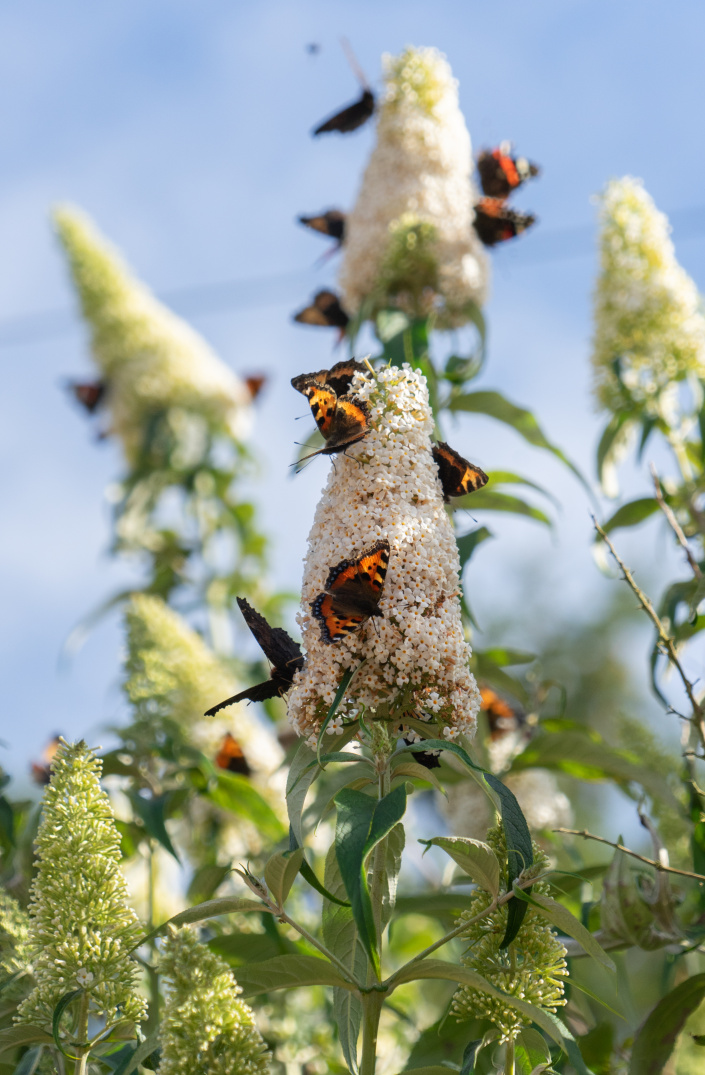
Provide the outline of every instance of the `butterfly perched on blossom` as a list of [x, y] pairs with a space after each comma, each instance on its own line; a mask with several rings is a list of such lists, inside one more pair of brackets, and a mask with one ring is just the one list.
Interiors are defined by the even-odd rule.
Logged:
[[40, 761], [31, 763], [31, 774], [34, 781], [41, 786], [48, 785], [51, 777], [51, 763], [57, 751], [61, 738], [61, 734], [56, 734], [48, 743], [43, 752]]
[[526, 158], [511, 156], [511, 144], [503, 141], [498, 148], [481, 152], [477, 160], [477, 167], [483, 192], [486, 196], [505, 199], [525, 181], [540, 174], [540, 167]]
[[390, 543], [386, 540], [380, 540], [365, 549], [355, 559], [345, 559], [330, 569], [323, 592], [312, 601], [310, 606], [314, 617], [320, 621], [323, 640], [328, 643], [334, 643], [361, 628], [370, 617], [384, 616], [379, 607], [390, 556]]
[[324, 447], [299, 459], [299, 463], [319, 454], [330, 455], [342, 452], [364, 438], [370, 432], [368, 404], [357, 397], [344, 395], [339, 397], [332, 387], [315, 381], [310, 381], [298, 389], [308, 400], [318, 428], [326, 442]]
[[93, 414], [104, 400], [107, 388], [106, 383], [101, 381], [93, 382], [81, 382], [69, 381], [67, 385], [68, 389], [74, 397], [85, 409], [89, 414]]
[[216, 767], [244, 776], [250, 776], [252, 771], [240, 744], [230, 732], [226, 732], [214, 760]]
[[445, 442], [441, 442], [433, 446], [432, 452], [434, 460], [437, 464], [445, 502], [449, 502], [451, 498], [462, 496], [476, 491], [486, 485], [489, 479], [486, 473], [475, 465], [469, 462], [461, 456]]
[[486, 197], [480, 200], [474, 207], [475, 213], [473, 225], [478, 236], [483, 244], [487, 246], [494, 246], [501, 242], [508, 240], [522, 233], [536, 222], [536, 217], [529, 213], [522, 213], [507, 207], [503, 199]]
[[346, 215], [341, 211], [334, 208], [313, 216], [298, 216], [298, 222], [316, 232], [325, 236], [336, 239], [340, 245], [344, 239]]
[[314, 137], [329, 132], [349, 133], [359, 128], [370, 119], [373, 114], [375, 106], [375, 96], [369, 88], [365, 86], [359, 99], [353, 102], [318, 125], [312, 132]]
[[246, 699], [250, 701], [262, 701], [285, 694], [291, 687], [295, 672], [303, 668], [304, 660], [299, 644], [294, 641], [284, 629], [271, 627], [264, 617], [249, 605], [245, 599], [237, 597], [237, 603], [250, 630], [267, 658], [273, 666], [269, 680], [244, 690], [209, 709], [204, 715], [212, 716], [225, 707]]
[[333, 327], [343, 330], [347, 327], [350, 319], [340, 304], [339, 298], [334, 292], [327, 290], [321, 290], [315, 295], [311, 304], [301, 310], [293, 316], [293, 320], [298, 323], [324, 327]]
[[513, 708], [490, 687], [485, 686], [481, 688], [481, 711], [486, 714], [490, 729], [491, 740], [497, 740], [512, 732], [519, 731], [527, 722], [526, 714], [522, 710]]
[[305, 389], [314, 382], [332, 389], [338, 397], [345, 395], [349, 391], [353, 377], [356, 372], [366, 373], [366, 368], [364, 364], [354, 359], [338, 361], [330, 370], [322, 370], [312, 373], [299, 375], [291, 379], [292, 386], [298, 391], [305, 394]]

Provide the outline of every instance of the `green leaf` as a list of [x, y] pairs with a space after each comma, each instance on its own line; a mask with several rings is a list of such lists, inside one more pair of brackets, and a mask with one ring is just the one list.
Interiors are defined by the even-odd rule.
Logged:
[[465, 509], [476, 511], [490, 511], [507, 512], [520, 515], [540, 522], [550, 527], [554, 526], [551, 519], [540, 509], [526, 502], [520, 498], [503, 492], [483, 488], [475, 492], [454, 499], [449, 506], [453, 511]]
[[393, 763], [393, 779], [401, 776], [405, 776], [424, 781], [430, 784], [438, 790], [441, 794], [446, 795], [444, 790], [433, 770], [430, 770], [419, 763], [407, 761], [402, 761], [395, 765]]
[[500, 864], [494, 852], [489, 845], [475, 839], [460, 837], [438, 837], [428, 840], [418, 840], [426, 846], [440, 846], [474, 882], [494, 897], [499, 896]]
[[231, 866], [225, 865], [210, 864], [199, 868], [194, 874], [187, 891], [187, 897], [190, 903], [199, 903], [212, 898], [217, 889], [231, 872]]
[[202, 921], [222, 915], [254, 911], [269, 913], [266, 905], [262, 902], [246, 898], [225, 897], [207, 901], [182, 911], [156, 928], [140, 940], [130, 951], [134, 951], [158, 936], [170, 925], [177, 927], [190, 923]]
[[27, 1045], [53, 1045], [53, 1037], [38, 1027], [31, 1025], [16, 1025], [4, 1030], [0, 1031], [0, 1053]]
[[364, 659], [357, 667], [348, 669], [343, 675], [337, 690], [333, 701], [321, 726], [318, 737], [316, 753], [320, 763], [320, 758], [322, 741], [328, 725], [333, 718], [342, 700], [353, 677], [364, 663]]
[[271, 806], [246, 777], [219, 768], [216, 775], [216, 786], [204, 794], [205, 798], [221, 808], [236, 816], [245, 818], [253, 822], [261, 833], [272, 842], [278, 842], [286, 836], [286, 828]]
[[137, 1046], [134, 1050], [115, 1071], [112, 1075], [130, 1075], [159, 1047], [159, 1039], [156, 1033], [147, 1038]]
[[515, 896], [526, 901], [537, 908], [540, 914], [563, 933], [578, 941], [587, 954], [591, 956], [604, 967], [612, 972], [616, 972], [615, 964], [592, 935], [574, 915], [555, 900], [549, 896], [534, 894], [530, 895], [514, 887]]
[[[438, 739], [408, 746], [403, 751], [415, 752], [426, 749], [439, 749], [449, 751], [457, 756], [471, 769], [482, 774], [486, 783], [489, 787], [493, 801], [499, 805], [508, 851], [507, 873], [508, 887], [511, 887], [522, 871], [533, 864], [533, 853], [531, 837], [525, 818], [513, 793], [493, 774], [474, 763], [465, 750], [456, 744]], [[521, 901], [512, 899], [508, 904], [507, 928], [500, 947], [507, 947], [516, 936], [525, 915], [527, 905]]]
[[[605, 533], [609, 533], [619, 528], [631, 527], [638, 525], [660, 509], [657, 500], [652, 497], [635, 499], [621, 507], [601, 526]], [[598, 543], [601, 539], [597, 534], [595, 539]]]
[[522, 485], [533, 489], [549, 499], [558, 507], [560, 502], [551, 492], [540, 485], [512, 471], [500, 470], [493, 470], [487, 472], [489, 480], [493, 487], [503, 484], [509, 484]]
[[[320, 894], [333, 902], [339, 902], [321, 883], [304, 856], [302, 860], [299, 871], [304, 879]], [[292, 829], [290, 827], [290, 850], [296, 850], [298, 845]], [[344, 901], [340, 901], [345, 907], [350, 905]]]
[[475, 653], [480, 655], [486, 661], [491, 662], [500, 667], [529, 664], [536, 660], [537, 655], [533, 653], [513, 649], [505, 647], [495, 647], [482, 651], [475, 650]]
[[335, 840], [336, 854], [339, 867], [362, 943], [378, 976], [380, 970], [375, 928], [366, 873], [364, 865], [368, 855], [403, 816], [406, 808], [406, 786], [401, 784], [378, 802], [361, 792], [346, 788], [340, 791], [335, 799], [338, 810]]
[[39, 1065], [42, 1055], [44, 1046], [40, 1045], [27, 1051], [21, 1059], [14, 1071], [12, 1075], [33, 1075]]
[[287, 779], [286, 800], [288, 815], [291, 828], [298, 844], [302, 846], [304, 841], [301, 821], [306, 795], [318, 772], [311, 768], [311, 762], [316, 760], [316, 754], [301, 740], [291, 763]]
[[468, 894], [443, 892], [430, 892], [417, 896], [402, 896], [398, 897], [395, 909], [396, 916], [407, 914], [419, 914], [437, 918], [445, 923], [455, 922], [463, 911], [469, 909], [474, 903], [474, 897]]
[[232, 933], [214, 937], [206, 943], [208, 948], [224, 959], [231, 965], [238, 966], [242, 964], [258, 963], [289, 952], [296, 952], [296, 947], [284, 938], [278, 935], [272, 936], [268, 933]]
[[657, 1075], [662, 1072], [674, 1048], [677, 1038], [687, 1019], [696, 1009], [705, 997], [705, 972], [689, 977], [658, 1002], [649, 1014], [637, 1034], [632, 1050], [629, 1075]]
[[613, 459], [615, 452], [621, 445], [630, 428], [634, 424], [632, 418], [621, 412], [610, 420], [601, 437], [597, 451], [597, 467], [598, 479], [602, 485], [605, 485], [605, 472], [613, 467]]
[[563, 452], [546, 438], [535, 417], [531, 412], [510, 402], [498, 392], [485, 390], [455, 396], [449, 403], [449, 410], [485, 414], [510, 426], [529, 443], [536, 447], [549, 451], [559, 459], [576, 475], [583, 485], [587, 486], [585, 480], [575, 465], [567, 458]]
[[10, 803], [4, 795], [0, 795], [0, 831], [11, 848], [16, 846], [14, 818], [13, 810]]
[[[367, 959], [359, 938], [350, 903], [342, 903], [346, 893], [337, 860], [335, 846], [331, 846], [326, 857], [324, 880], [326, 886], [336, 898], [338, 902], [324, 901], [322, 915], [322, 937], [325, 945], [342, 963], [349, 970], [351, 977], [359, 981], [367, 981]], [[333, 995], [333, 1015], [342, 1051], [351, 1071], [357, 1071], [357, 1045], [362, 1019], [362, 1004], [359, 996], [346, 989], [335, 988]]]
[[536, 1069], [543, 1070], [542, 1065], [546, 1066], [551, 1064], [551, 1054], [546, 1042], [542, 1035], [532, 1028], [523, 1028], [516, 1039], [515, 1050], [515, 1056], [517, 1067], [517, 1075], [532, 1075]]
[[160, 844], [180, 863], [179, 857], [172, 843], [166, 828], [165, 819], [165, 809], [171, 799], [171, 794], [167, 793], [160, 796], [144, 797], [135, 790], [131, 790], [127, 792], [134, 812], [142, 822], [148, 834]]
[[337, 970], [327, 960], [312, 956], [287, 954], [273, 958], [257, 964], [250, 964], [238, 969], [237, 980], [243, 991], [243, 996], [252, 996], [281, 989], [296, 988], [301, 986], [326, 985], [351, 990], [356, 988], [351, 982], [347, 982]]
[[471, 559], [475, 551], [481, 543], [493, 536], [492, 532], [485, 526], [480, 526], [466, 534], [461, 536], [456, 536], [456, 542], [458, 547], [460, 559], [460, 573], [462, 574], [465, 566]]
[[379, 896], [379, 903], [377, 907], [373, 904], [373, 912], [379, 923], [380, 934], [385, 928], [392, 916], [396, 903], [398, 877], [400, 872], [402, 856], [405, 845], [405, 832], [402, 824], [397, 823], [390, 831], [385, 841], [384, 848], [384, 857]]
[[295, 850], [277, 852], [268, 860], [264, 872], [265, 881], [279, 908], [283, 907], [290, 890], [299, 871], [304, 855], [303, 847]]
[[54, 1009], [52, 1017], [52, 1034], [55, 1045], [64, 1056], [70, 1059], [77, 1059], [65, 1051], [60, 1036], [60, 1029], [61, 1019], [68, 1006], [76, 999], [84, 994], [84, 988], [80, 988], [70, 991], [64, 994], [57, 1003]]

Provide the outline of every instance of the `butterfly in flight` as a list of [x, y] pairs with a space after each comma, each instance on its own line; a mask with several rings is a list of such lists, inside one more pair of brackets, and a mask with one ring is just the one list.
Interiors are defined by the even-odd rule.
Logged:
[[513, 708], [490, 687], [485, 686], [481, 688], [481, 711], [485, 713], [489, 724], [490, 736], [493, 741], [499, 740], [509, 733], [521, 730], [527, 723], [527, 716], [522, 710]]
[[327, 290], [321, 290], [315, 295], [312, 303], [294, 315], [293, 320], [298, 323], [317, 326], [338, 328], [342, 331], [348, 326], [349, 318], [340, 304], [339, 298], [334, 292]]
[[474, 207], [475, 213], [473, 225], [478, 236], [483, 244], [491, 247], [517, 236], [533, 225], [536, 221], [536, 217], [532, 214], [519, 212], [507, 207], [503, 199], [486, 197], [480, 200]]
[[89, 414], [93, 414], [104, 400], [106, 395], [107, 387], [106, 383], [101, 381], [93, 382], [81, 382], [69, 381], [67, 387], [74, 397], [85, 409]]
[[330, 569], [323, 592], [312, 601], [310, 606], [314, 617], [320, 621], [322, 638], [327, 643], [335, 643], [347, 635], [359, 630], [370, 617], [382, 617], [383, 613], [379, 607], [390, 556], [390, 543], [386, 540], [380, 540], [362, 551], [355, 559], [345, 559]]
[[358, 99], [334, 114], [317, 126], [313, 131], [313, 137], [329, 132], [350, 133], [365, 124], [372, 117], [375, 107], [375, 96], [369, 88], [365, 87]]
[[48, 743], [43, 752], [40, 762], [31, 762], [31, 774], [34, 781], [41, 786], [48, 785], [51, 778], [51, 764], [58, 748], [61, 736], [58, 732]]
[[273, 666], [269, 680], [244, 690], [209, 709], [204, 715], [212, 716], [222, 709], [243, 700], [262, 701], [285, 694], [292, 685], [295, 672], [303, 668], [304, 660], [299, 644], [294, 641], [284, 629], [271, 627], [264, 617], [249, 605], [245, 599], [237, 598], [238, 605], [248, 626], [266, 657]]
[[345, 395], [350, 389], [353, 376], [356, 372], [366, 373], [367, 369], [363, 363], [353, 359], [339, 361], [329, 370], [321, 370], [314, 373], [300, 375], [291, 379], [292, 386], [298, 391], [305, 394], [305, 389], [314, 382], [332, 389], [338, 397]]
[[325, 236], [336, 239], [340, 245], [344, 239], [346, 215], [341, 210], [331, 209], [320, 214], [312, 216], [298, 216], [298, 222], [316, 232]]
[[497, 149], [484, 151], [478, 156], [477, 167], [483, 193], [490, 197], [505, 199], [525, 181], [540, 174], [540, 167], [526, 158], [511, 156], [511, 144], [503, 141]]
[[434, 445], [432, 451], [434, 460], [437, 464], [445, 503], [449, 502], [453, 498], [469, 494], [482, 488], [489, 480], [487, 474], [478, 467], [468, 461], [461, 456], [444, 441]]
[[245, 777], [250, 776], [252, 771], [240, 744], [230, 732], [226, 732], [214, 761], [217, 767]]
[[268, 377], [263, 374], [253, 374], [244, 378], [245, 384], [253, 401], [257, 398], [267, 383]]

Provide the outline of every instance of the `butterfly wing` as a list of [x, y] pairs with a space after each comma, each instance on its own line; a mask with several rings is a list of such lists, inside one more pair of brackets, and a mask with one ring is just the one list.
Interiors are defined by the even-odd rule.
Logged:
[[474, 492], [486, 485], [489, 479], [485, 472], [462, 457], [444, 441], [433, 447], [432, 454], [438, 468], [445, 501]]
[[356, 397], [349, 398], [345, 397], [336, 400], [336, 404], [326, 433], [320, 425], [318, 425], [326, 439], [326, 446], [321, 450], [323, 454], [335, 454], [344, 450], [365, 437], [370, 432], [369, 419], [369, 408], [365, 402]]
[[299, 223], [321, 234], [335, 239], [342, 243], [344, 235], [346, 215], [339, 210], [332, 209], [321, 214], [313, 216], [298, 216]]
[[299, 644], [282, 628], [275, 628], [243, 598], [237, 598], [237, 603], [250, 630], [267, 658], [281, 677], [287, 677], [290, 686], [295, 671], [303, 667], [303, 658]]
[[217, 767], [238, 774], [245, 776], [251, 775], [251, 770], [241, 746], [232, 734], [228, 732], [224, 737], [219, 750], [214, 760]]
[[321, 621], [322, 636], [327, 643], [334, 643], [347, 634], [356, 632], [371, 615], [380, 615], [379, 602], [385, 581], [390, 555], [389, 541], [381, 540], [363, 551], [358, 558], [344, 560], [330, 570], [324, 591], [311, 604], [312, 614]]
[[314, 136], [335, 131], [342, 133], [349, 133], [360, 127], [372, 116], [375, 105], [375, 98], [373, 93], [366, 88], [359, 99], [322, 122], [313, 132]]
[[353, 359], [343, 360], [335, 364], [325, 375], [325, 383], [333, 389], [338, 397], [343, 396], [349, 391], [353, 377], [356, 372], [366, 372], [366, 368], [363, 363]]
[[520, 213], [507, 207], [501, 199], [493, 198], [484, 198], [475, 207], [475, 216], [473, 222], [477, 235], [485, 246], [494, 246], [520, 234], [536, 222], [536, 217], [531, 214]]
[[205, 712], [204, 716], [213, 716], [223, 709], [244, 700], [258, 702], [267, 700], [271, 698], [280, 696], [280, 687], [274, 679], [270, 679], [262, 683], [252, 686], [221, 702]]
[[322, 290], [315, 295], [312, 304], [306, 307], [294, 315], [294, 321], [299, 323], [327, 327], [345, 328], [350, 320], [343, 309], [336, 294], [326, 290]]
[[104, 399], [107, 387], [104, 382], [99, 381], [97, 382], [70, 382], [68, 387], [76, 399], [85, 409], [90, 414], [94, 413]]
[[327, 386], [318, 382], [310, 382], [302, 391], [308, 400], [317, 426], [323, 437], [327, 440], [331, 433], [338, 402], [336, 393]]

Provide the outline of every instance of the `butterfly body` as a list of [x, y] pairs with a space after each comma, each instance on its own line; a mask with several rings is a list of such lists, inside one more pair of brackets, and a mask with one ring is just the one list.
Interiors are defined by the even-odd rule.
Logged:
[[93, 414], [104, 400], [107, 389], [106, 383], [101, 381], [95, 382], [78, 382], [70, 381], [67, 387], [74, 397], [85, 409], [89, 414]]
[[362, 551], [358, 557], [344, 560], [330, 569], [323, 592], [316, 597], [310, 606], [313, 614], [321, 623], [321, 633], [324, 641], [331, 644], [360, 629], [369, 618], [384, 616], [379, 606], [390, 557], [390, 546], [388, 540], [380, 540]]
[[540, 168], [525, 157], [512, 157], [510, 143], [501, 143], [499, 147], [490, 151], [484, 151], [478, 156], [477, 167], [483, 192], [488, 197], [505, 199], [526, 180], [540, 174]]
[[478, 467], [465, 459], [445, 442], [441, 442], [433, 446], [432, 452], [434, 460], [437, 464], [445, 503], [449, 502], [453, 498], [469, 494], [483, 487], [489, 480], [487, 474]]
[[331, 209], [321, 214], [313, 216], [299, 216], [298, 220], [301, 224], [322, 235], [336, 239], [340, 245], [344, 239], [346, 215], [342, 211], [335, 209]]
[[478, 236], [483, 244], [491, 247], [515, 237], [533, 225], [536, 221], [536, 217], [532, 214], [519, 212], [507, 207], [503, 199], [487, 197], [480, 200], [475, 206], [475, 214], [473, 225]]
[[215, 763], [217, 767], [242, 776], [250, 776], [252, 771], [240, 744], [231, 733], [226, 732], [218, 752], [215, 758]]
[[342, 452], [364, 438], [370, 432], [368, 404], [357, 397], [345, 396], [340, 397], [328, 385], [313, 381], [299, 389], [308, 399], [314, 419], [326, 442], [323, 448], [304, 457], [305, 459], [317, 454], [330, 455]]
[[238, 598], [237, 603], [250, 630], [267, 658], [273, 666], [269, 680], [246, 689], [216, 705], [207, 711], [205, 715], [212, 716], [222, 709], [243, 700], [254, 701], [263, 701], [285, 694], [292, 685], [295, 672], [303, 668], [304, 660], [299, 644], [294, 641], [283, 628], [273, 628], [244, 598]]
[[343, 309], [337, 296], [334, 292], [327, 290], [321, 290], [315, 295], [312, 303], [295, 314], [293, 320], [298, 323], [323, 327], [334, 327], [344, 331], [349, 322], [349, 317]]
[[330, 132], [349, 133], [357, 129], [370, 119], [374, 111], [375, 105], [375, 97], [371, 90], [364, 88], [360, 98], [333, 115], [316, 127], [313, 132], [314, 136]]

